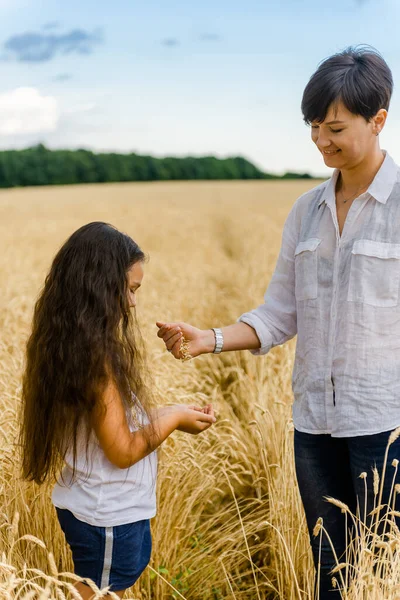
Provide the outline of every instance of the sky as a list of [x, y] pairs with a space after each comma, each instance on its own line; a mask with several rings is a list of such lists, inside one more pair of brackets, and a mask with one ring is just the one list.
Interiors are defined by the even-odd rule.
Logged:
[[159, 156], [214, 155], [220, 157], [242, 155], [267, 172], [299, 171], [326, 176], [330, 173], [310, 138], [310, 129], [303, 122], [300, 107], [303, 90], [310, 77], [322, 60], [350, 45], [370, 44], [380, 51], [392, 70], [395, 88], [385, 129], [381, 135], [381, 144], [400, 164], [400, 37], [398, 31], [400, 16], [400, 0], [245, 0], [203, 0], [199, 2], [184, 0], [111, 0], [67, 0], [0, 0], [0, 148], [24, 148], [40, 142], [51, 148], [86, 148], [98, 151], [134, 152]]

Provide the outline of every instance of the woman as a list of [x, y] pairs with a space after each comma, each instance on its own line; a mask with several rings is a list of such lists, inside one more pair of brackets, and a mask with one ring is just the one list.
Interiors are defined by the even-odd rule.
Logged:
[[[180, 357], [181, 335], [188, 341], [187, 350], [193, 357], [204, 353], [248, 349], [258, 355], [266, 354], [273, 347], [298, 336], [293, 381], [294, 403], [293, 407], [295, 460], [297, 479], [306, 515], [315, 564], [318, 565], [320, 540], [311, 534], [320, 515], [339, 558], [346, 549], [344, 515], [323, 497], [330, 496], [343, 501], [356, 513], [357, 497], [364, 508], [365, 482], [359, 475], [366, 472], [370, 481], [374, 465], [381, 472], [389, 435], [400, 423], [400, 311], [399, 296], [400, 274], [400, 200], [399, 169], [387, 152], [380, 150], [379, 135], [385, 124], [393, 87], [391, 71], [380, 55], [370, 47], [348, 49], [325, 60], [312, 76], [304, 91], [301, 108], [305, 122], [311, 125], [311, 135], [327, 166], [336, 169], [329, 180], [302, 195], [295, 203], [284, 226], [280, 255], [262, 305], [240, 317], [239, 322], [219, 330], [200, 330], [183, 323], [158, 323], [159, 335], [176, 358]], [[333, 592], [330, 571], [336, 562], [326, 535], [322, 540], [320, 577], [315, 586], [322, 600], [340, 595]], [[400, 458], [400, 439], [389, 445], [388, 467], [383, 490], [382, 503], [388, 502], [393, 472], [391, 461]], [[369, 485], [366, 499], [368, 512], [373, 508], [373, 491]]]

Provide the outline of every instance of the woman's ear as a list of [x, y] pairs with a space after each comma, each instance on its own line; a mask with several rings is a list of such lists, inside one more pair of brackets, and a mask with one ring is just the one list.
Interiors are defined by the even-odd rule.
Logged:
[[387, 116], [388, 113], [386, 109], [380, 109], [372, 119], [373, 125], [373, 132], [377, 137], [382, 130], [385, 124]]

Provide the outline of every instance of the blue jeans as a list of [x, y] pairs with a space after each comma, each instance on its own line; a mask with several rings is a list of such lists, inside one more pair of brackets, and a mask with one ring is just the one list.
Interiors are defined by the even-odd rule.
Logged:
[[[318, 586], [316, 573], [314, 591], [316, 599], [318, 587], [320, 600], [328, 600], [340, 597], [340, 592], [332, 587], [330, 571], [336, 564], [332, 550], [326, 535], [320, 533], [314, 538], [313, 531], [319, 516], [323, 518], [323, 524], [332, 541], [339, 562], [345, 562], [346, 538], [345, 514], [336, 506], [324, 500], [323, 496], [330, 496], [347, 504], [353, 514], [357, 514], [357, 499], [359, 504], [360, 518], [364, 523], [364, 502], [367, 501], [367, 515], [374, 507], [373, 474], [371, 469], [376, 466], [381, 480], [384, 458], [390, 431], [377, 434], [343, 438], [336, 438], [325, 434], [317, 435], [300, 432], [295, 429], [294, 436], [294, 448], [296, 475], [305, 512], [316, 571], [320, 561], [320, 580]], [[400, 437], [389, 448], [381, 505], [387, 504], [395, 472], [392, 462], [394, 458], [400, 460]], [[354, 533], [351, 517], [347, 516], [348, 535], [347, 540], [348, 544]], [[400, 494], [396, 494], [395, 510], [400, 511]], [[400, 482], [400, 474], [397, 472], [394, 484]], [[359, 477], [362, 472], [368, 473], [366, 480]], [[383, 522], [378, 529], [378, 534], [382, 534]], [[371, 525], [371, 517], [367, 516], [366, 523]], [[400, 528], [400, 518], [396, 517], [396, 524]], [[334, 576], [340, 583], [340, 577], [337, 572]], [[365, 480], [367, 484], [367, 494], [365, 499]], [[382, 510], [379, 517], [385, 514]]]

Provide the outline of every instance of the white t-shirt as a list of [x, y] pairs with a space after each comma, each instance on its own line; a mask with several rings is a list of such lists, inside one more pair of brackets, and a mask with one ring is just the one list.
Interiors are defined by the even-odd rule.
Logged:
[[[121, 469], [112, 464], [106, 457], [93, 430], [90, 435], [87, 457], [86, 452], [85, 436], [82, 431], [78, 436], [78, 446], [75, 479], [72, 483], [73, 454], [70, 450], [66, 456], [64, 469], [53, 490], [52, 501], [56, 507], [69, 510], [78, 519], [94, 526], [107, 527], [130, 523], [152, 518], [156, 513], [156, 495], [157, 455], [155, 451], [128, 469]], [[148, 420], [139, 408], [137, 417], [140, 424], [146, 424]], [[127, 416], [130, 431], [137, 430], [131, 415], [128, 411]]]

